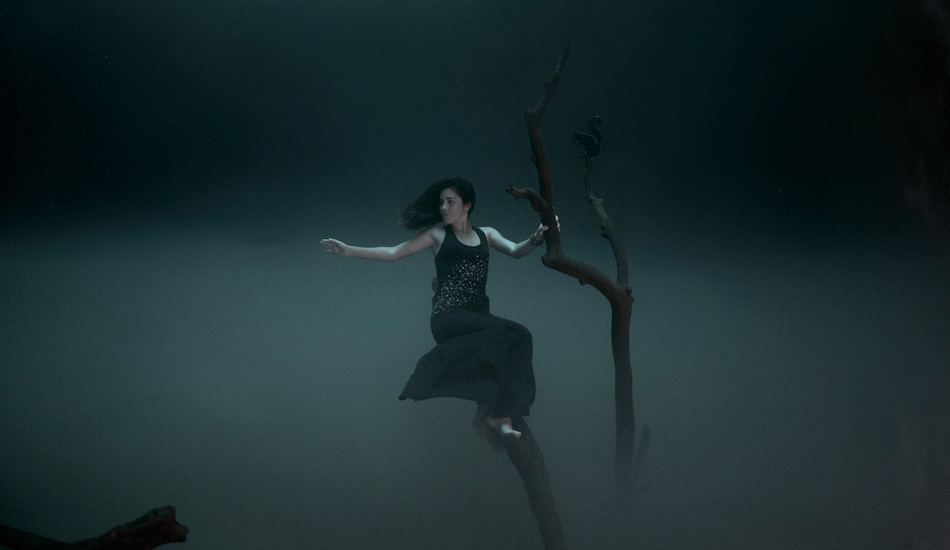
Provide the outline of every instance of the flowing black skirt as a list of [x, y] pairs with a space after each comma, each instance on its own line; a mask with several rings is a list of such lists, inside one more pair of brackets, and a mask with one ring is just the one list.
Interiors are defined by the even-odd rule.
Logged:
[[455, 397], [493, 405], [492, 417], [527, 416], [536, 396], [532, 362], [532, 338], [530, 332], [520, 324], [485, 313], [462, 310], [448, 310], [435, 315], [430, 322], [437, 345], [421, 358], [398, 399], [422, 400], [437, 397]]

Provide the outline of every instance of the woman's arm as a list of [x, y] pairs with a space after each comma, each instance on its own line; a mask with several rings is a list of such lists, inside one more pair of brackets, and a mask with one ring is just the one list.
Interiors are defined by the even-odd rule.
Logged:
[[427, 248], [434, 249], [444, 238], [444, 229], [438, 226], [433, 226], [421, 232], [413, 238], [395, 246], [385, 247], [360, 247], [348, 245], [338, 240], [330, 238], [321, 240], [321, 244], [330, 252], [340, 256], [351, 256], [365, 259], [381, 261], [394, 261], [417, 253]]
[[532, 251], [538, 246], [543, 243], [544, 232], [549, 228], [542, 224], [528, 239], [517, 243], [511, 241], [506, 238], [498, 231], [491, 227], [481, 227], [488, 240], [488, 244], [493, 248], [516, 259], [523, 257]]

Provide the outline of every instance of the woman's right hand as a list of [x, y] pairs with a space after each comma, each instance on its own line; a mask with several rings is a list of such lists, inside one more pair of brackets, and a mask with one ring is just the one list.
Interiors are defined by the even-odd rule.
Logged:
[[341, 241], [331, 238], [327, 238], [320, 241], [325, 248], [327, 252], [331, 252], [339, 256], [346, 256], [346, 245]]

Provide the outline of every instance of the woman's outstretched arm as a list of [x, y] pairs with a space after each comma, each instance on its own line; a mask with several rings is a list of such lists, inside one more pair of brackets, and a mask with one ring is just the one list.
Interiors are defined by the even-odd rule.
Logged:
[[491, 227], [483, 227], [482, 229], [486, 236], [491, 247], [516, 259], [523, 257], [532, 251], [543, 242], [544, 233], [549, 227], [542, 224], [529, 238], [523, 241], [516, 243], [506, 238], [498, 231]]
[[433, 249], [439, 245], [444, 237], [444, 228], [433, 226], [421, 232], [413, 238], [395, 246], [385, 247], [362, 247], [352, 246], [335, 239], [327, 238], [320, 241], [326, 250], [340, 256], [351, 256], [365, 259], [381, 261], [394, 261], [417, 253], [427, 248]]

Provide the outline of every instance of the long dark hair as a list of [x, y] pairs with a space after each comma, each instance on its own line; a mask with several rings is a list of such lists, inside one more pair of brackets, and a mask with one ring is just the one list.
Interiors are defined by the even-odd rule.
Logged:
[[407, 230], [414, 230], [430, 226], [440, 222], [442, 218], [439, 207], [439, 200], [441, 192], [447, 188], [453, 189], [459, 196], [464, 204], [471, 204], [469, 215], [473, 211], [476, 202], [474, 187], [471, 182], [461, 178], [446, 178], [433, 183], [411, 203], [402, 209], [399, 214], [400, 221]]

